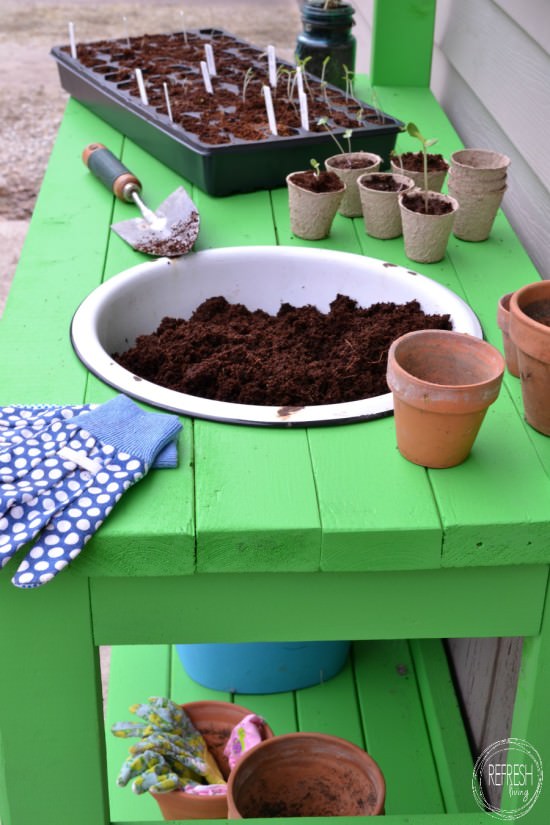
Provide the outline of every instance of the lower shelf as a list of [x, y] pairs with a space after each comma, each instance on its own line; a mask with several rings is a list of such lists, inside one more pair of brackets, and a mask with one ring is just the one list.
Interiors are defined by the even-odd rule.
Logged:
[[116, 739], [109, 731], [115, 721], [131, 719], [128, 706], [152, 696], [168, 696], [180, 703], [209, 698], [236, 702], [267, 718], [276, 735], [299, 730], [320, 732], [340, 736], [366, 749], [382, 768], [387, 784], [386, 815], [414, 815], [482, 813], [476, 806], [471, 790], [473, 764], [442, 643], [438, 640], [356, 642], [344, 670], [337, 676], [321, 685], [287, 693], [264, 695], [225, 694], [202, 687], [191, 680], [184, 671], [172, 646], [121, 646], [112, 648], [106, 719], [106, 740], [111, 822], [145, 822], [161, 820], [157, 803], [147, 795], [137, 796], [129, 788], [116, 787], [116, 777], [132, 740]]

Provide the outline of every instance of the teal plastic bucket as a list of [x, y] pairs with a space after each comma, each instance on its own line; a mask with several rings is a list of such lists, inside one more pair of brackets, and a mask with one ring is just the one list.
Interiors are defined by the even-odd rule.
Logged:
[[319, 684], [336, 675], [344, 667], [350, 648], [350, 641], [331, 641], [327, 642], [317, 642], [206, 644], [184, 644], [176, 645], [179, 658], [186, 672], [193, 680], [206, 687], [227, 692], [265, 694], [284, 692]]

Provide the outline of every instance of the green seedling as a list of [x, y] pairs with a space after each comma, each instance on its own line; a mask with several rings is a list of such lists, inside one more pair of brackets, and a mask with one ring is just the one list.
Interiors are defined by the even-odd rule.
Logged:
[[[339, 150], [342, 154], [346, 154], [346, 150], [332, 131], [329, 126], [327, 117], [322, 117], [317, 120], [317, 125], [324, 127], [336, 144]], [[346, 139], [348, 147], [348, 152], [351, 153], [351, 138], [353, 133], [353, 129], [347, 129], [343, 134], [343, 138]]]
[[353, 84], [354, 72], [349, 69], [345, 63], [342, 66], [344, 73], [343, 77], [345, 84], [345, 98], [347, 103], [349, 97], [353, 95]]
[[244, 75], [242, 93], [242, 97], [243, 103], [245, 102], [247, 89], [254, 75], [254, 71], [253, 71], [252, 67], [249, 67]]
[[313, 169], [314, 175], [318, 178], [320, 174], [320, 165], [319, 163], [316, 159], [312, 158], [310, 160], [310, 164]]
[[320, 82], [321, 87], [326, 106], [330, 108], [330, 105], [327, 93], [327, 89], [328, 83], [325, 78], [327, 66], [331, 58], [331, 55], [327, 55], [324, 59], [322, 63], [321, 79]]
[[428, 213], [428, 167], [427, 150], [437, 142], [437, 139], [426, 139], [420, 132], [417, 126], [413, 123], [409, 122], [406, 127], [406, 132], [412, 137], [420, 141], [422, 147], [423, 163], [424, 193], [424, 200], [425, 212]]

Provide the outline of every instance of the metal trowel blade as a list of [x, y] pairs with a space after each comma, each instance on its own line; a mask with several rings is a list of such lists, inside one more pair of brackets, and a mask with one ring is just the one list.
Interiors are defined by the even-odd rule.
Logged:
[[186, 254], [192, 247], [198, 235], [200, 220], [197, 208], [183, 187], [179, 187], [163, 201], [154, 213], [159, 220], [151, 224], [142, 217], [122, 221], [112, 225], [112, 229], [126, 242], [135, 249], [153, 256], [170, 257], [175, 257]]

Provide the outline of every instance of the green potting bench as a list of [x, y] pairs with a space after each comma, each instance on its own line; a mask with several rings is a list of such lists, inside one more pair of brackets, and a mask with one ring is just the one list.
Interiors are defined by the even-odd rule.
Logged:
[[[493, 820], [476, 808], [470, 788], [472, 763], [440, 640], [445, 637], [526, 636], [512, 734], [531, 742], [550, 766], [550, 617], [546, 601], [550, 540], [550, 441], [523, 424], [519, 381], [507, 376], [498, 402], [491, 408], [470, 458], [459, 468], [430, 472], [405, 461], [396, 451], [393, 418], [337, 427], [288, 430], [252, 428], [185, 419], [178, 470], [153, 472], [127, 495], [76, 562], [50, 584], [35, 591], [17, 591], [10, 583], [16, 560], [0, 574], [0, 815], [3, 825], [105, 825], [109, 822], [137, 823], [159, 818], [154, 801], [112, 786], [126, 746], [104, 735], [97, 646], [114, 644], [108, 720], [128, 718], [127, 705], [155, 694], [169, 694], [180, 701], [212, 695], [186, 679], [169, 646], [179, 642], [358, 639], [352, 660], [340, 676], [316, 688], [277, 696], [237, 698], [268, 717], [276, 733], [298, 728], [336, 733], [366, 746], [387, 775], [387, 825], [477, 825]], [[81, 149], [92, 140], [104, 142], [143, 178], [149, 202], [158, 203], [182, 180], [78, 104], [70, 100], [55, 146], [0, 330], [0, 403], [72, 403], [107, 400], [114, 392], [89, 374], [70, 349], [69, 326], [75, 308], [102, 280], [144, 259], [109, 231], [110, 222], [134, 215], [130, 207], [114, 202], [80, 162]], [[460, 141], [427, 88], [434, 2], [398, 4], [378, 3], [374, 33], [372, 78], [383, 108], [405, 121], [415, 120], [448, 156]], [[413, 267], [463, 296], [477, 312], [488, 340], [501, 346], [495, 318], [497, 297], [539, 277], [502, 213], [487, 243], [473, 245], [453, 239], [442, 263]], [[285, 189], [216, 199], [192, 189], [203, 220], [197, 248], [255, 244], [303, 244], [290, 235]], [[377, 241], [365, 236], [361, 221], [337, 217], [330, 238], [315, 245], [362, 254], [409, 266], [401, 240]], [[550, 821], [550, 791], [546, 786], [525, 821], [545, 825]], [[402, 136], [398, 148], [413, 148], [409, 138]], [[368, 91], [364, 79], [357, 81], [360, 97]]]

